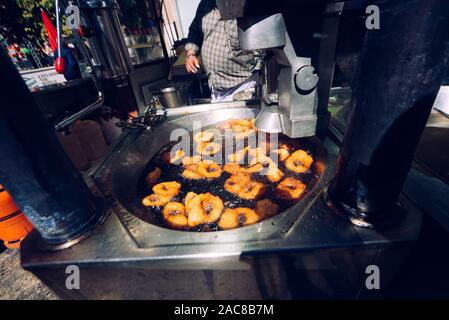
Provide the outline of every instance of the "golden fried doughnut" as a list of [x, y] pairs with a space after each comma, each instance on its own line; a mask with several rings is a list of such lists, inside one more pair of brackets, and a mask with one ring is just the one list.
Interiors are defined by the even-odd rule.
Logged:
[[205, 219], [204, 213], [201, 207], [201, 200], [196, 193], [192, 192], [189, 192], [184, 199], [185, 207], [187, 213], [188, 219], [188, 226], [193, 228], [204, 223]]
[[272, 182], [277, 182], [281, 180], [284, 175], [285, 174], [281, 171], [273, 160], [267, 156], [265, 156], [258, 158], [254, 158], [250, 163], [251, 167], [247, 168], [244, 172], [254, 173], [263, 171], [263, 169], [267, 168], [267, 171], [262, 173], [262, 174], [266, 175], [268, 180]]
[[237, 124], [232, 125], [231, 127], [235, 134], [236, 133], [240, 133], [245, 132], [251, 129], [249, 126], [245, 125]]
[[285, 160], [285, 164], [286, 168], [294, 172], [299, 173], [303, 173], [307, 171], [309, 169], [313, 162], [313, 158], [309, 155], [303, 150], [297, 150], [289, 156], [287, 160]]
[[199, 180], [204, 178], [202, 174], [201, 174], [197, 171], [198, 165], [190, 165], [186, 167], [182, 174], [184, 178], [191, 180]]
[[277, 214], [280, 207], [269, 199], [264, 199], [256, 202], [255, 210], [261, 219], [265, 219], [273, 216]]
[[259, 154], [250, 161], [250, 165], [254, 165], [258, 163], [260, 163], [267, 167], [268, 166], [273, 163], [274, 164], [273, 160], [269, 157], [265, 155]]
[[270, 165], [266, 174], [267, 179], [272, 182], [277, 182], [281, 180], [283, 178], [284, 174], [275, 164], [271, 165]]
[[277, 167], [277, 166], [273, 161], [272, 159], [267, 156], [261, 156], [257, 158], [254, 158], [250, 163], [250, 167], [245, 170], [245, 172], [253, 173], [260, 172], [267, 167], [269, 172], [271, 169], [271, 174], [274, 174]]
[[251, 120], [253, 119], [230, 119], [221, 126], [226, 129], [232, 128], [238, 126], [252, 128], [254, 127], [254, 122]]
[[249, 149], [248, 145], [247, 147], [244, 148], [240, 150], [233, 154], [229, 155], [228, 154], [228, 158], [231, 163], [235, 163], [240, 162], [245, 158], [245, 156]]
[[201, 200], [201, 203], [202, 207], [206, 214], [206, 222], [209, 223], [213, 223], [217, 221], [220, 217], [222, 213], [224, 207], [223, 202], [218, 196], [215, 196], [209, 193], [205, 193], [207, 194], [200, 194], [199, 196]]
[[165, 205], [165, 206], [163, 210], [163, 215], [165, 219], [165, 220], [170, 227], [177, 229], [181, 229], [186, 227], [188, 223], [188, 221], [185, 208], [183, 204], [178, 202], [170, 202]]
[[249, 152], [248, 152], [251, 157], [253, 157], [253, 161], [259, 162], [260, 160], [266, 157], [267, 150], [266, 149], [264, 146], [259, 146], [254, 149], [250, 149]]
[[223, 128], [227, 129], [231, 129], [234, 133], [235, 138], [238, 140], [243, 139], [256, 132], [254, 125], [254, 121], [250, 119], [229, 119], [223, 126]]
[[202, 131], [195, 134], [194, 137], [194, 141], [200, 144], [205, 142], [209, 142], [213, 140], [214, 138], [214, 133], [215, 132], [206, 130], [207, 131]]
[[196, 172], [198, 167], [198, 164], [190, 164], [192, 165], [187, 165], [183, 167], [187, 170], [188, 170]]
[[186, 202], [186, 206], [185, 206], [187, 214], [188, 220], [188, 226], [192, 228], [193, 228], [205, 223], [205, 215], [203, 210], [202, 210], [200, 198], [199, 198], [197, 194], [196, 196], [189, 200], [190, 201], [184, 201]]
[[151, 186], [152, 185], [154, 185], [160, 177], [162, 172], [160, 168], [158, 167], [157, 167], [149, 173], [145, 179], [145, 183]]
[[285, 161], [290, 155], [289, 151], [287, 149], [281, 148], [280, 149], [274, 150], [273, 149], [273, 153], [278, 154], [280, 162], [281, 161]]
[[237, 193], [237, 196], [243, 199], [250, 200], [256, 199], [263, 195], [263, 194], [266, 190], [265, 186], [263, 183], [254, 181], [250, 181], [243, 184], [243, 185]]
[[235, 139], [238, 140], [244, 139], [256, 133], [256, 130], [254, 129], [248, 128], [247, 130], [239, 132], [234, 135]]
[[193, 192], [188, 192], [184, 199], [185, 206], [188, 211], [189, 207], [191, 207], [192, 200], [198, 196], [199, 195]]
[[253, 128], [254, 124], [253, 119], [235, 119], [234, 121], [234, 125], [246, 126], [247, 127]]
[[254, 210], [247, 208], [243, 208], [228, 209], [222, 214], [218, 224], [219, 227], [224, 230], [234, 229], [240, 226], [244, 226], [253, 224], [259, 221], [259, 217]]
[[243, 170], [241, 171], [249, 174], [260, 172], [264, 169], [264, 168], [263, 164], [259, 163], [255, 163], [257, 164], [250, 165], [249, 167], [241, 169]]
[[275, 192], [278, 197], [285, 200], [292, 200], [299, 199], [301, 195], [302, 195], [306, 188], [306, 185], [304, 184], [300, 181], [296, 179], [289, 177], [285, 179], [276, 187]]
[[221, 168], [218, 164], [214, 162], [209, 160], [207, 160], [200, 162], [197, 166], [197, 172], [205, 178], [211, 179], [212, 178], [216, 178], [220, 177], [222, 173], [222, 169]]
[[178, 194], [181, 188], [181, 184], [175, 181], [171, 181], [173, 182], [166, 182], [160, 183], [154, 186], [152, 189], [154, 193], [163, 196], [171, 196], [173, 197]]
[[236, 194], [242, 189], [244, 185], [250, 181], [250, 175], [248, 174], [243, 173], [239, 173], [235, 175], [233, 175], [227, 179], [224, 185], [224, 189], [229, 192], [232, 193]]
[[196, 156], [188, 157], [184, 157], [182, 160], [182, 164], [185, 166], [197, 164], [201, 161], [201, 156], [199, 155], [194, 155]]
[[231, 175], [235, 175], [242, 171], [242, 167], [239, 164], [235, 163], [224, 164], [223, 170], [231, 174]]
[[220, 151], [221, 147], [221, 145], [217, 143], [213, 142], [208, 142], [206, 143], [202, 143], [197, 146], [196, 150], [199, 154], [204, 155], [210, 156], [215, 154]]
[[146, 197], [142, 200], [142, 204], [147, 207], [158, 207], [163, 206], [169, 202], [173, 197], [172, 195], [166, 195], [152, 194]]
[[209, 193], [196, 195], [193, 193], [189, 193], [185, 199], [186, 207], [188, 218], [188, 227], [196, 227], [199, 225], [206, 223], [213, 223], [217, 221], [220, 217], [224, 207], [222, 200], [220, 198]]

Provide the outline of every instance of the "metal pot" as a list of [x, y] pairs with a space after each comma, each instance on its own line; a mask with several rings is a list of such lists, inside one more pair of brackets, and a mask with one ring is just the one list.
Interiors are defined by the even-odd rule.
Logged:
[[157, 93], [159, 96], [161, 104], [166, 108], [176, 108], [187, 104], [186, 97], [185, 99], [185, 94], [181, 94], [181, 93], [177, 88], [173, 87], [169, 87], [159, 90]]

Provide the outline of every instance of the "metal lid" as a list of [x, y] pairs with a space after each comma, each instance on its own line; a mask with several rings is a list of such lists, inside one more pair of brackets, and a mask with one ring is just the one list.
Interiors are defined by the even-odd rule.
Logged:
[[173, 92], [178, 90], [174, 87], [166, 87], [168, 88], [164, 88], [160, 89], [160, 92], [164, 93], [169, 92]]

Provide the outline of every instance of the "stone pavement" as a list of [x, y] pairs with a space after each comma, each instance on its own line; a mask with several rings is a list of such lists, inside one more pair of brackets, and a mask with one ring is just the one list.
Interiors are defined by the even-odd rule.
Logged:
[[15, 299], [24, 300], [56, 300], [59, 298], [50, 289], [31, 273], [23, 269], [20, 265], [20, 252], [17, 250], [12, 250], [8, 249], [0, 254], [0, 300], [11, 300]]

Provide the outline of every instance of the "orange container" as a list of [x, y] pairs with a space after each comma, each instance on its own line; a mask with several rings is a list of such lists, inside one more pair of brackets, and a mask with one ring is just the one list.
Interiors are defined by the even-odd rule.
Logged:
[[3, 240], [5, 247], [16, 249], [20, 248], [20, 242], [33, 228], [32, 224], [28, 221], [24, 214], [22, 213], [14, 202], [12, 198], [6, 190], [0, 184], [0, 239]]

